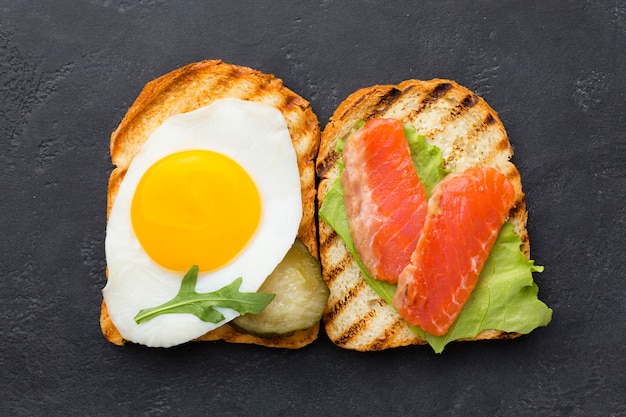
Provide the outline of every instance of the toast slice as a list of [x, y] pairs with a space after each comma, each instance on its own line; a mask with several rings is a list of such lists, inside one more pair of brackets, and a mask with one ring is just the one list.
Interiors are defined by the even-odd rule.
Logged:
[[[313, 256], [318, 257], [318, 249], [315, 214], [315, 168], [314, 159], [318, 152], [320, 133], [318, 120], [307, 101], [284, 86], [281, 80], [271, 75], [262, 73], [250, 68], [230, 64], [217, 60], [209, 60], [184, 66], [150, 82], [145, 86], [115, 131], [111, 134], [110, 149], [112, 162], [115, 167], [110, 176], [108, 190], [107, 219], [121, 183], [132, 160], [152, 133], [170, 116], [195, 110], [223, 98], [235, 98], [258, 102], [273, 106], [280, 110], [285, 118], [297, 158], [301, 186], [303, 213], [297, 236], [307, 247]], [[243, 333], [228, 325], [223, 326], [198, 338], [204, 341], [223, 340], [234, 343], [249, 343], [272, 347], [297, 348], [307, 345], [318, 337], [320, 323], [310, 329], [297, 332], [289, 336], [262, 338]], [[116, 345], [123, 345], [125, 341], [109, 318], [106, 306], [103, 300], [100, 320], [101, 328], [105, 338]]]
[[[514, 230], [521, 237], [523, 254], [529, 259], [529, 242], [526, 228], [527, 214], [519, 172], [510, 161], [513, 152], [503, 125], [496, 112], [481, 98], [466, 88], [450, 80], [435, 79], [428, 81], [408, 80], [396, 85], [377, 85], [358, 90], [345, 99], [338, 107], [323, 131], [316, 167], [320, 182], [318, 188], [318, 204], [320, 208], [327, 192], [340, 173], [338, 161], [340, 156], [335, 150], [337, 141], [347, 137], [357, 122], [379, 117], [395, 118], [414, 126], [418, 133], [427, 137], [429, 142], [442, 150], [446, 169], [459, 172], [473, 166], [488, 166], [499, 170], [513, 183], [515, 191], [515, 205], [510, 211], [508, 221], [514, 225]], [[320, 255], [324, 278], [330, 290], [330, 295], [323, 319], [327, 335], [337, 345], [344, 348], [361, 351], [381, 350], [401, 346], [427, 343], [411, 331], [395, 309], [378, 296], [365, 282], [356, 263], [335, 231], [324, 222], [319, 221]], [[493, 330], [486, 330], [478, 334], [476, 339], [512, 338], [520, 335]]]

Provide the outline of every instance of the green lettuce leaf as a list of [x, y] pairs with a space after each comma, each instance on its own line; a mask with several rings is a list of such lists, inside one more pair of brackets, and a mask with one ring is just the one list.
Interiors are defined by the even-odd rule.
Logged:
[[440, 353], [449, 342], [460, 339], [474, 337], [483, 330], [496, 330], [526, 334], [538, 327], [545, 326], [551, 321], [553, 311], [537, 298], [538, 288], [533, 281], [532, 272], [543, 272], [543, 267], [534, 265], [534, 261], [526, 259], [520, 249], [521, 239], [514, 233], [512, 223], [506, 222], [503, 226], [481, 272], [476, 286], [460, 314], [444, 336], [433, 336], [411, 325], [412, 330], [427, 341], [436, 353]]
[[344, 204], [343, 191], [339, 176], [325, 195], [324, 201], [319, 211], [320, 218], [330, 226], [339, 236], [343, 241], [346, 247], [360, 267], [362, 276], [368, 285], [383, 299], [390, 304], [396, 290], [396, 286], [387, 282], [376, 279], [369, 274], [366, 269], [357, 253], [356, 248], [349, 231], [348, 219]]
[[422, 135], [418, 135], [414, 127], [410, 125], [404, 125], [404, 134], [407, 139], [413, 163], [421, 183], [423, 184], [428, 198], [430, 198], [433, 189], [437, 183], [451, 172], [443, 167], [444, 161], [442, 151], [436, 146], [432, 145], [427, 142], [426, 137]]
[[[435, 352], [441, 353], [449, 342], [460, 339], [474, 337], [483, 330], [496, 330], [526, 334], [538, 327], [545, 326], [551, 321], [552, 310], [537, 298], [538, 288], [533, 281], [532, 272], [543, 272], [543, 267], [534, 265], [534, 261], [527, 260], [521, 250], [521, 239], [514, 233], [512, 224], [507, 222], [502, 228], [480, 275], [476, 286], [470, 298], [446, 335], [442, 336], [433, 336], [414, 326], [409, 326], [415, 333], [428, 342]], [[348, 250], [360, 267], [365, 281], [381, 298], [391, 305], [397, 286], [377, 279], [368, 273], [359, 257], [350, 235], [347, 215], [345, 209], [341, 184], [339, 176], [329, 190], [319, 211], [319, 217], [334, 230], [344, 242]], [[414, 143], [410, 146], [415, 165], [428, 165], [423, 176], [429, 190], [448, 173], [443, 167], [443, 159], [439, 149], [427, 143], [425, 139], [413, 134], [405, 131], [405, 135]]]
[[135, 317], [135, 322], [139, 324], [150, 320], [162, 314], [192, 314], [205, 322], [217, 323], [224, 320], [224, 315], [214, 308], [219, 307], [234, 309], [242, 315], [248, 313], [256, 314], [262, 311], [274, 298], [274, 294], [258, 293], [243, 293], [239, 291], [242, 281], [241, 277], [234, 280], [231, 284], [213, 292], [205, 293], [196, 293], [195, 288], [197, 281], [198, 267], [194, 265], [183, 278], [179, 292], [172, 300], [155, 307], [141, 310]]

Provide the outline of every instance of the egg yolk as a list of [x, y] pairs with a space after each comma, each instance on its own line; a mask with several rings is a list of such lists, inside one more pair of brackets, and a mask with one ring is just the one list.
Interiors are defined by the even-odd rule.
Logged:
[[157, 263], [170, 270], [187, 271], [192, 265], [198, 265], [201, 271], [211, 271], [223, 266], [236, 257], [252, 237], [260, 221], [261, 203], [259, 192], [248, 173], [235, 161], [220, 153], [204, 150], [191, 150], [171, 154], [158, 161], [145, 172], [136, 189], [131, 206], [131, 219], [134, 231], [145, 252]]

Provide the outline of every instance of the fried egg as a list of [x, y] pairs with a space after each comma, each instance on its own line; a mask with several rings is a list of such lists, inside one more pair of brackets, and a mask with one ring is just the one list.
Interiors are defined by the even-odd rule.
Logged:
[[218, 323], [203, 322], [193, 314], [164, 314], [138, 325], [133, 319], [140, 310], [157, 306], [177, 296], [184, 275], [194, 264], [200, 267], [195, 291], [201, 293], [214, 291], [231, 284], [238, 276], [243, 278], [240, 292], [255, 292], [282, 259], [295, 240], [302, 214], [302, 204], [297, 159], [284, 117], [278, 109], [264, 104], [236, 99], [223, 99], [191, 112], [172, 116], [153, 132], [131, 163], [121, 184], [109, 216], [105, 244], [108, 278], [103, 294], [110, 318], [125, 340], [153, 347], [168, 347], [192, 340], [226, 323], [240, 314], [228, 308], [217, 308], [226, 318]]

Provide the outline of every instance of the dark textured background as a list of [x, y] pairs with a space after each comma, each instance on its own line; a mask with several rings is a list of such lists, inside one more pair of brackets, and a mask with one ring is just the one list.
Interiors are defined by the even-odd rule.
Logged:
[[[196, 415], [355, 415], [626, 416], [626, 238], [626, 3], [617, 0], [585, 1], [437, 1], [339, 2], [214, 1], [208, 2], [143, 0], [39, 1], [0, 0], [0, 414], [21, 416]], [[407, 78], [451, 77], [482, 95], [499, 113], [509, 133], [527, 196], [532, 256], [546, 271], [536, 276], [542, 299], [555, 310], [552, 324], [514, 341], [452, 344], [439, 356], [424, 346], [365, 354], [336, 349], [324, 335], [314, 344], [297, 352], [219, 343], [192, 344], [168, 350], [110, 346], [101, 336], [98, 320], [105, 265], [103, 248], [107, 181], [110, 170], [108, 137], [146, 82], [186, 63], [215, 58], [273, 73], [309, 101], [324, 126], [336, 106], [354, 89], [376, 83], [396, 83]]]

